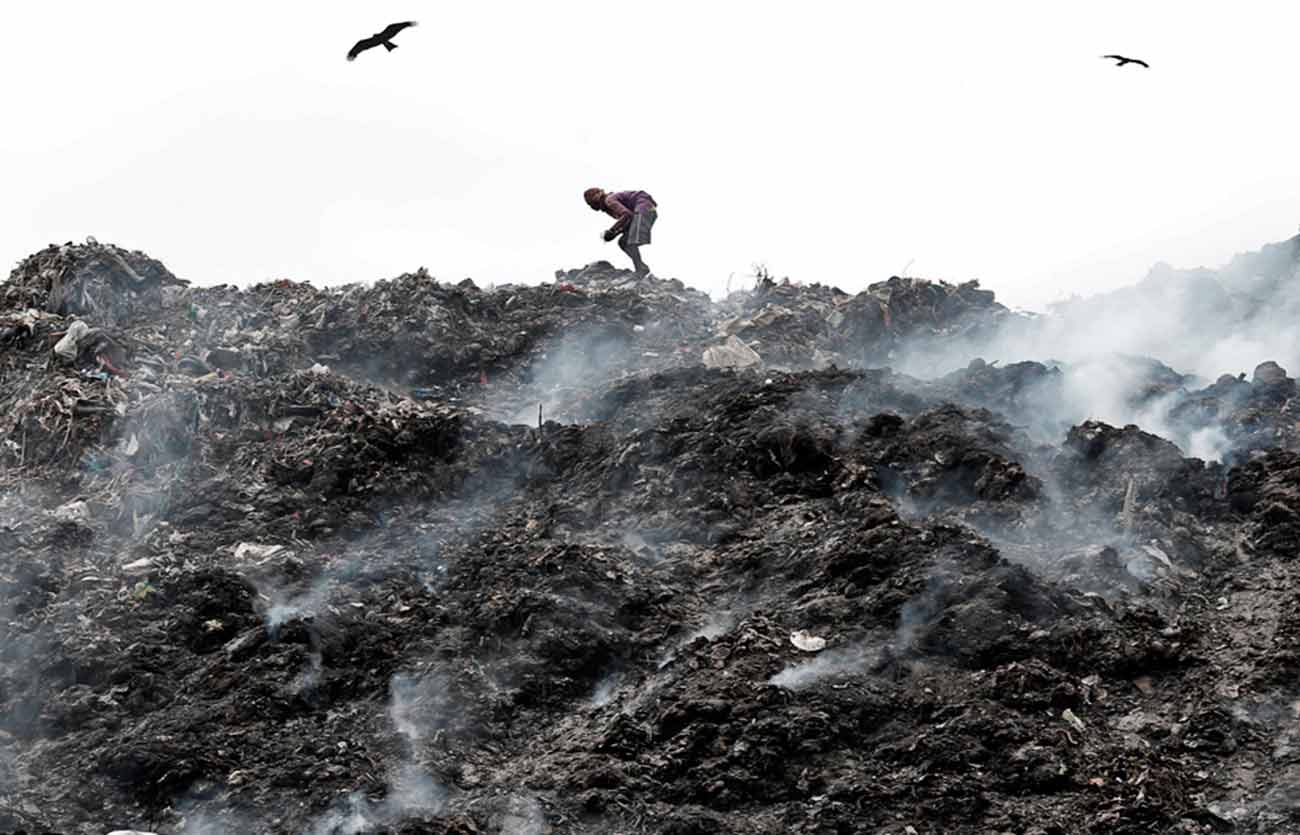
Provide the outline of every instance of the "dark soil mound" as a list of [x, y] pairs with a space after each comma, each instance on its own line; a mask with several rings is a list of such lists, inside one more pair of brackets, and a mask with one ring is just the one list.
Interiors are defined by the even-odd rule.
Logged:
[[[1156, 362], [1136, 365], [1139, 384], [1120, 394], [1173, 427], [1222, 432], [1229, 453], [1211, 463], [1144, 429], [1038, 412], [1081, 371], [1027, 359], [1004, 367], [984, 362], [927, 382], [873, 367], [901, 345], [992, 326], [1011, 315], [976, 286], [893, 279], [860, 294], [771, 282], [718, 303], [680, 285], [593, 265], [538, 287], [445, 286], [422, 272], [370, 285], [321, 290], [285, 281], [244, 290], [188, 287], [141, 254], [90, 244], [49, 249], [23, 263], [5, 286], [0, 359], [0, 832], [102, 834], [118, 829], [197, 835], [233, 833], [1021, 833], [1284, 832], [1296, 827], [1300, 481], [1290, 377], [1279, 367], [1202, 389]], [[705, 363], [728, 337], [741, 340], [761, 361]], [[56, 279], [80, 294], [47, 304]]]

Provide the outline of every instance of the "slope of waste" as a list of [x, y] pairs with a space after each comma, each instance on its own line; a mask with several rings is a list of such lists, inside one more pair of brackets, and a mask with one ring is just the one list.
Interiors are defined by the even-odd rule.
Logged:
[[171, 835], [422, 833], [1177, 833], [1300, 832], [1300, 393], [1285, 367], [1265, 356], [1210, 383], [1153, 358], [1117, 353], [1076, 360], [970, 357], [955, 370], [921, 379], [893, 369], [895, 359], [1032, 325], [976, 285], [894, 278], [857, 293], [766, 280], [717, 302], [681, 284], [591, 264], [536, 287], [441, 283], [423, 271], [372, 284], [323, 289], [284, 280], [250, 288], [192, 287], [146, 255], [91, 241], [47, 248], [20, 263], [0, 292], [0, 833], [102, 835], [120, 830]]

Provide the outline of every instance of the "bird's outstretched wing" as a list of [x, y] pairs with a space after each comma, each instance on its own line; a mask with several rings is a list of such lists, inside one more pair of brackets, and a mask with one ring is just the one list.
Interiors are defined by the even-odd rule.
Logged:
[[1139, 65], [1145, 68], [1149, 68], [1149, 64], [1144, 61], [1139, 59], [1135, 59], [1120, 55], [1111, 54], [1111, 55], [1100, 56], [1104, 59], [1112, 59], [1118, 61], [1117, 66], [1121, 67], [1127, 64], [1131, 63]]
[[374, 35], [358, 41], [347, 53], [347, 61], [353, 61], [362, 52], [377, 46], [382, 42], [383, 38], [377, 35]]
[[406, 28], [416, 26], [418, 22], [412, 21], [406, 21], [391, 24], [376, 36], [381, 42], [390, 39]]

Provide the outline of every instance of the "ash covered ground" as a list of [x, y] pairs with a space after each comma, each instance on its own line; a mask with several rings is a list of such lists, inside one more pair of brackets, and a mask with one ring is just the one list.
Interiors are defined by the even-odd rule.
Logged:
[[93, 835], [128, 829], [172, 835], [419, 833], [1177, 833], [1300, 832], [1300, 393], [1286, 369], [1296, 365], [1297, 238], [1238, 259], [1220, 272], [1161, 269], [1127, 293], [1075, 302], [1046, 317], [1011, 312], [980, 286], [895, 277], [856, 294], [765, 279], [722, 300], [597, 263], [528, 288], [441, 283], [423, 271], [368, 285], [322, 289], [284, 280], [245, 289], [189, 286], [145, 254], [93, 242], [51, 247], [24, 260], [0, 289], [0, 832]]

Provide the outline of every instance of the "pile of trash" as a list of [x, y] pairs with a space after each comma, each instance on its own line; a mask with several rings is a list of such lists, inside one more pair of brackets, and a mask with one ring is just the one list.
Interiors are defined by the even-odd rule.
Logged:
[[1142, 356], [969, 358], [926, 379], [887, 368], [892, 358], [1026, 324], [979, 286], [894, 278], [856, 294], [771, 280], [716, 301], [679, 283], [592, 264], [535, 287], [441, 283], [423, 270], [372, 284], [320, 289], [286, 280], [246, 288], [187, 286], [145, 255], [91, 242], [47, 249], [19, 264], [0, 296], [0, 832], [6, 835], [476, 833], [1140, 833], [1281, 832], [1298, 826], [1295, 805], [1300, 564], [1300, 407], [1288, 355], [1208, 382]]
[[946, 282], [896, 277], [871, 285], [864, 291], [853, 296], [833, 287], [799, 284], [762, 277], [750, 291], [733, 294], [723, 303], [724, 317], [719, 332], [754, 349], [768, 364], [792, 370], [814, 368], [880, 365], [889, 359], [892, 351], [905, 343], [919, 347], [930, 340], [948, 340], [998, 328], [1011, 313], [995, 301], [993, 292], [979, 289], [978, 280], [955, 285]]
[[133, 320], [154, 315], [167, 296], [186, 286], [188, 282], [178, 279], [159, 262], [138, 251], [128, 251], [112, 245], [101, 245], [92, 238], [84, 244], [53, 245], [29, 257], [3, 286], [4, 309], [33, 309], [64, 316], [90, 317], [105, 326], [123, 325]]

